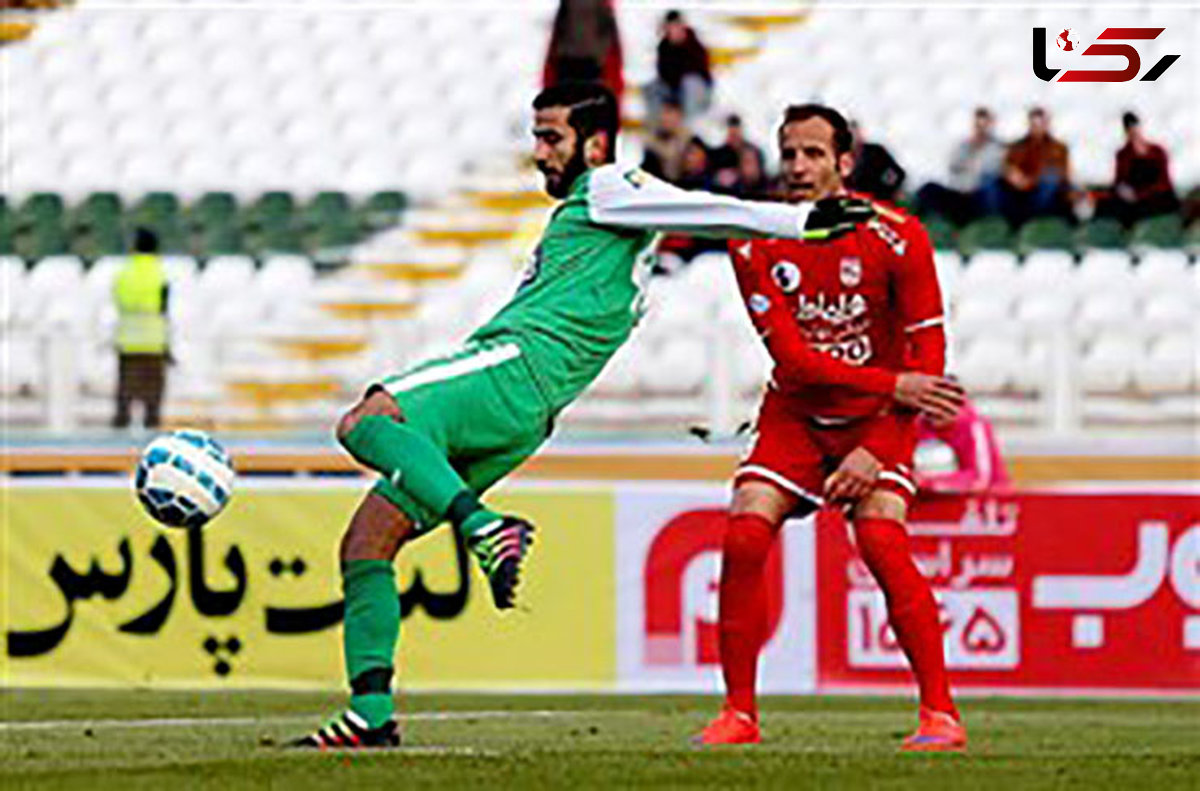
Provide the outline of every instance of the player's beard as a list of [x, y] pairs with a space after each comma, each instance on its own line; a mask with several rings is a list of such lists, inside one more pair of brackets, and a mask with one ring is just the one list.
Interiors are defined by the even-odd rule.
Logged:
[[545, 190], [551, 197], [559, 199], [565, 198], [569, 192], [576, 179], [588, 169], [583, 156], [582, 147], [576, 146], [571, 158], [565, 163], [561, 172], [557, 174], [543, 170], [545, 181]]

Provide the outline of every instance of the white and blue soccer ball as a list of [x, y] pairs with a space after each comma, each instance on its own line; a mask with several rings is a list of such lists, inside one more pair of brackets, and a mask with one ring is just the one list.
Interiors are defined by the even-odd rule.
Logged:
[[159, 436], [149, 443], [143, 451], [135, 472], [134, 486], [138, 499], [151, 517], [165, 526], [198, 529], [218, 514], [230, 500], [236, 475], [229, 455], [223, 447], [204, 432], [192, 429], [183, 429]]

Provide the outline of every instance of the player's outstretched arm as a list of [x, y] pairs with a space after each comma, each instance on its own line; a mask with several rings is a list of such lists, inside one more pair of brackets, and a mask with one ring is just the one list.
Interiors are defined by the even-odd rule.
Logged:
[[721, 238], [775, 237], [780, 238], [823, 239], [846, 232], [876, 215], [869, 201], [852, 198], [832, 198], [812, 203], [791, 204], [747, 201], [702, 191], [685, 191], [652, 176], [639, 169], [612, 164], [599, 167], [591, 173], [589, 185], [589, 214], [592, 221], [598, 224]]

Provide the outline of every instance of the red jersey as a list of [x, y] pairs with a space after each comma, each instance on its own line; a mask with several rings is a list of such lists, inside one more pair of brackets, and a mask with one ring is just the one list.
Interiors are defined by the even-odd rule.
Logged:
[[836, 420], [874, 415], [890, 402], [897, 372], [911, 369], [942, 376], [944, 365], [943, 305], [927, 233], [917, 220], [890, 208], [850, 233], [822, 242], [776, 239], [730, 242], [729, 248], [742, 294], [750, 316], [776, 363], [771, 384], [797, 400], [801, 409], [812, 417]]

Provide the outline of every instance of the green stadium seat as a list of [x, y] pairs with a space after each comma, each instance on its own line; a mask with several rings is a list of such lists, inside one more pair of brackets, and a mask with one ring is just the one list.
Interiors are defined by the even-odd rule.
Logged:
[[260, 217], [282, 217], [291, 216], [295, 210], [295, 200], [291, 193], [283, 191], [271, 191], [262, 194], [249, 209], [249, 215]]
[[239, 254], [244, 251], [242, 235], [238, 228], [232, 225], [219, 225], [206, 230], [201, 236], [199, 246], [199, 256], [206, 258], [218, 255]]
[[72, 213], [72, 224], [75, 228], [88, 227], [99, 224], [112, 223], [120, 224], [123, 208], [121, 198], [114, 192], [96, 192], [89, 195]]
[[86, 261], [93, 261], [105, 255], [119, 255], [128, 251], [126, 236], [119, 224], [102, 224], [94, 227], [85, 232], [77, 234], [72, 238], [72, 252]]
[[1125, 231], [1119, 221], [1111, 218], [1098, 218], [1082, 224], [1076, 232], [1076, 247], [1082, 249], [1124, 249], [1126, 245]]
[[278, 225], [263, 231], [250, 246], [251, 250], [255, 255], [262, 256], [274, 254], [296, 254], [305, 252], [299, 233], [288, 225]]
[[135, 206], [132, 213], [136, 219], [149, 221], [157, 218], [178, 216], [181, 207], [179, 199], [173, 192], [148, 192]]
[[328, 216], [344, 214], [349, 212], [351, 208], [351, 203], [346, 193], [338, 191], [323, 191], [314, 196], [307, 207], [307, 213], [317, 216]]
[[1200, 220], [1194, 220], [1187, 228], [1184, 234], [1184, 245], [1192, 255], [1200, 255]]
[[1017, 248], [1022, 255], [1026, 255], [1035, 250], [1044, 249], [1073, 251], [1074, 247], [1073, 234], [1070, 226], [1064, 219], [1055, 217], [1033, 219], [1020, 228], [1017, 238]]
[[15, 243], [16, 253], [27, 260], [35, 260], [52, 255], [67, 254], [70, 250], [70, 241], [66, 232], [61, 225], [55, 222], [44, 222], [19, 235]]
[[319, 228], [313, 237], [311, 243], [313, 260], [319, 268], [326, 269], [343, 265], [348, 260], [351, 248], [360, 242], [364, 235], [356, 225], [349, 223], [331, 223]]
[[932, 214], [922, 220], [923, 224], [927, 231], [934, 249], [954, 249], [956, 244], [955, 233], [955, 226], [944, 217], [938, 214]]
[[231, 192], [208, 192], [188, 208], [188, 220], [194, 228], [208, 228], [232, 223], [238, 214], [238, 201]]
[[365, 203], [359, 212], [368, 229], [375, 230], [397, 223], [407, 207], [407, 200], [404, 194], [398, 191], [390, 190], [374, 193]]
[[958, 241], [959, 251], [964, 255], [971, 255], [981, 250], [990, 249], [1011, 250], [1013, 245], [1012, 233], [1008, 223], [1001, 217], [986, 217], [973, 221], [959, 232]]
[[1183, 229], [1181, 216], [1174, 214], [1170, 214], [1144, 219], [1135, 224], [1130, 235], [1130, 245], [1166, 248], [1180, 247], [1183, 243]]

